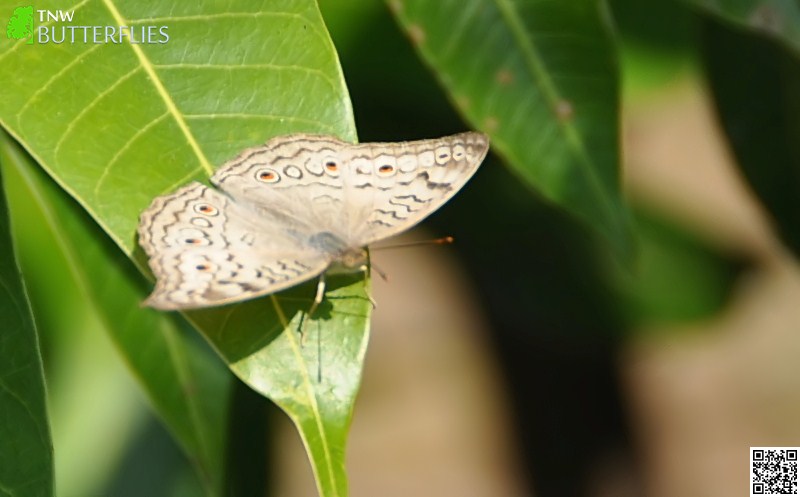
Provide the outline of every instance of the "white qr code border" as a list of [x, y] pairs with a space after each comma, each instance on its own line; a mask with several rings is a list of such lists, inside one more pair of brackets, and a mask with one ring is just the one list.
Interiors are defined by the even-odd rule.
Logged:
[[800, 447], [750, 447], [750, 489], [749, 493], [750, 497], [780, 497], [788, 495], [798, 495], [798, 457]]

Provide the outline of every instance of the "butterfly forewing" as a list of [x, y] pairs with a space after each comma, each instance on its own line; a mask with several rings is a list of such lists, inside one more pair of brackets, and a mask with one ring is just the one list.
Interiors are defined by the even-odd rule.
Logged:
[[246, 206], [258, 216], [269, 218], [279, 218], [280, 228], [296, 231], [310, 237], [316, 232], [336, 230], [341, 224], [341, 216], [347, 207], [342, 182], [342, 162], [339, 155], [346, 143], [330, 136], [299, 134], [274, 138], [262, 146], [246, 150], [235, 159], [225, 164], [212, 176], [211, 181], [238, 202]]
[[365, 246], [408, 230], [440, 207], [459, 191], [475, 172], [488, 151], [488, 141], [485, 135], [477, 133], [462, 133], [439, 139], [394, 143], [375, 143], [350, 146], [346, 151], [347, 177], [345, 181], [346, 193], [350, 215], [348, 219], [352, 243], [357, 246]]

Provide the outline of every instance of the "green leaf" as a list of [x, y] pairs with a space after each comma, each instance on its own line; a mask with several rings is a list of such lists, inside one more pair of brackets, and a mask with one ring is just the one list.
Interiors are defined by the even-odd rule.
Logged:
[[721, 125], [725, 132], [735, 155], [740, 170], [769, 213], [784, 243], [796, 254], [800, 253], [800, 211], [797, 200], [800, 189], [800, 94], [800, 60], [785, 47], [753, 33], [736, 29], [715, 20], [709, 20], [703, 24], [702, 50], [705, 70]]
[[493, 149], [504, 157], [511, 168], [549, 199], [582, 218], [606, 237], [623, 258], [630, 253], [629, 216], [620, 197], [618, 170], [618, 81], [615, 49], [609, 35], [602, 2], [587, 0], [569, 2], [508, 0], [390, 0], [389, 4], [414, 45], [448, 91], [453, 102], [470, 123], [491, 136]]
[[[5, 495], [52, 496], [54, 489], [52, 444], [46, 409], [44, 377], [37, 335], [24, 285], [16, 262], [11, 237], [8, 213], [3, 188], [0, 188], [0, 252], [3, 256], [0, 260], [0, 320], [3, 324], [0, 342], [0, 492]], [[4, 146], [0, 151], [0, 164], [9, 160], [8, 151]]]
[[85, 212], [10, 143], [4, 133], [0, 142], [9, 159], [2, 164], [9, 188], [11, 208], [20, 227], [16, 234], [51, 241], [37, 250], [41, 265], [56, 257], [53, 252], [59, 252], [85, 304], [99, 316], [105, 328], [160, 415], [195, 465], [202, 481], [211, 493], [221, 487], [223, 446], [226, 423], [224, 417], [225, 400], [228, 396], [229, 382], [207, 355], [183, 335], [175, 317], [149, 310], [140, 309], [139, 304], [146, 294], [140, 277], [131, 263], [97, 227]]
[[794, 51], [796, 56], [800, 55], [800, 4], [795, 0], [683, 0], [729, 22], [767, 35], [776, 39]]
[[[225, 315], [226, 326], [217, 328], [217, 333], [209, 334], [209, 340], [221, 346], [220, 351], [235, 373], [259, 392], [269, 392], [268, 397], [283, 409], [299, 428], [322, 495], [347, 495], [347, 483], [344, 465], [344, 450], [353, 406], [354, 394], [357, 390], [366, 349], [369, 323], [368, 301], [365, 297], [365, 289], [352, 277], [329, 278], [326, 300], [316, 314], [321, 317], [306, 324], [304, 338], [297, 334], [301, 320], [311, 303], [306, 287], [300, 287], [271, 297], [271, 305], [267, 306], [260, 300], [229, 308]], [[204, 310], [190, 313], [189, 317], [203, 329], [211, 329], [219, 318], [218, 311]]]
[[[169, 192], [193, 179], [206, 180], [214, 166], [273, 136], [292, 132], [323, 132], [354, 141], [356, 136], [349, 99], [334, 50], [315, 3], [311, 0], [273, 1], [261, 6], [241, 1], [158, 4], [87, 0], [76, 7], [73, 23], [83, 25], [166, 26], [170, 41], [163, 44], [115, 44], [73, 43], [24, 45], [24, 41], [0, 40], [0, 121], [32, 154], [43, 168], [88, 211], [118, 246], [141, 263], [142, 253], [134, 244], [138, 215], [155, 196]], [[299, 342], [297, 327], [301, 315], [310, 308], [313, 284], [245, 304], [192, 313], [188, 316], [240, 378], [282, 407], [298, 426], [309, 453], [321, 495], [345, 495], [344, 444], [362, 368], [371, 307], [364, 281], [335, 279], [320, 318], [307, 324], [305, 345]], [[55, 2], [43, 2], [36, 9], [59, 9]], [[315, 346], [316, 332], [320, 334], [320, 349]], [[59, 28], [61, 24], [53, 21], [47, 28]]]

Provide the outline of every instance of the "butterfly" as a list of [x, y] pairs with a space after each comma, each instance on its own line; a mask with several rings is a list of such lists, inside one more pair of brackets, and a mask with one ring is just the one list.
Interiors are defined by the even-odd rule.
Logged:
[[297, 134], [274, 137], [263, 145], [246, 150], [219, 168], [210, 180], [216, 189], [195, 181], [170, 194], [157, 197], [141, 215], [138, 230], [139, 242], [149, 258], [149, 264], [157, 280], [155, 288], [144, 304], [162, 310], [192, 309], [233, 303], [277, 292], [320, 276], [317, 299], [322, 297], [325, 273], [365, 271], [369, 257], [365, 247], [411, 228], [451, 199], [475, 173], [488, 151], [490, 139], [481, 133], [467, 132], [436, 139], [391, 143], [348, 143], [327, 135]]

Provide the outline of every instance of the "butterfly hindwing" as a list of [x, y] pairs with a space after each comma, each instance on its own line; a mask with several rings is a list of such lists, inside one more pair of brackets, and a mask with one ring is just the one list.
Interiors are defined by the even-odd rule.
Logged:
[[270, 235], [269, 230], [248, 219], [248, 215], [223, 194], [198, 183], [192, 183], [171, 194], [156, 198], [148, 209], [142, 212], [139, 229], [139, 242], [150, 258], [150, 266], [157, 279], [156, 288], [145, 304], [161, 309], [182, 309], [216, 305], [243, 300], [278, 291], [312, 278], [322, 272], [330, 262], [313, 251], [305, 250], [296, 240], [277, 229]]

